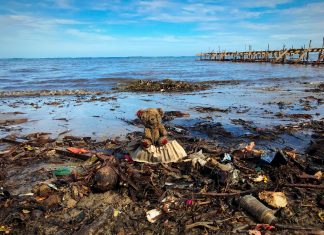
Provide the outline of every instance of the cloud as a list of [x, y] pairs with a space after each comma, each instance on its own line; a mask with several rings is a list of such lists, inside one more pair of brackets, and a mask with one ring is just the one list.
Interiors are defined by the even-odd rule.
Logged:
[[64, 9], [75, 9], [75, 8], [70, 1], [71, 0], [54, 0], [54, 3], [56, 7]]
[[76, 29], [69, 29], [65, 31], [68, 35], [71, 35], [83, 40], [88, 41], [93, 41], [91, 42], [98, 41], [112, 41], [117, 39], [115, 37], [103, 34], [96, 33], [90, 32], [86, 32]]
[[166, 13], [161, 13], [163, 14], [158, 14], [160, 15], [146, 17], [145, 20], [157, 21], [162, 22], [183, 23], [190, 22], [199, 22], [203, 21], [206, 22], [211, 21], [215, 21], [219, 20], [219, 17], [215, 16], [207, 16], [203, 18], [199, 15], [186, 14], [178, 15], [174, 15]]
[[243, 1], [239, 1], [239, 3], [238, 4], [243, 7], [254, 8], [263, 7], [274, 8], [279, 5], [282, 4], [284, 4], [292, 2], [292, 0], [245, 0]]
[[57, 18], [51, 18], [39, 17], [28, 15], [11, 14], [9, 15], [0, 15], [0, 25], [1, 27], [5, 27], [17, 30], [22, 29], [31, 28], [44, 29], [48, 29], [54, 26], [61, 25], [68, 25], [83, 24], [79, 21], [71, 19]]

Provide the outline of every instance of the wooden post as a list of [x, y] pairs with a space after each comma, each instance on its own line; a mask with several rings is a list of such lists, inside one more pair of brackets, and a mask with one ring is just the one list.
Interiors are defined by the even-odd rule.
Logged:
[[318, 55], [318, 59], [316, 63], [319, 64], [321, 63], [322, 54], [324, 49], [324, 38], [323, 36], [322, 51], [321, 49]]
[[[306, 62], [308, 65], [309, 57], [309, 52], [310, 51], [308, 50], [306, 58]], [[311, 48], [311, 44], [312, 40], [310, 40], [309, 43], [309, 47], [308, 48], [310, 49]]]

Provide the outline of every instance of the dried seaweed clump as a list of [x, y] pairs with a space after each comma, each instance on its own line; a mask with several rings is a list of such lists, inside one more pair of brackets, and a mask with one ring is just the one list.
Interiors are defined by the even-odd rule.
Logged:
[[169, 79], [165, 79], [160, 81], [146, 80], [136, 80], [118, 87], [117, 86], [117, 90], [123, 91], [140, 92], [183, 92], [203, 90], [209, 89], [212, 85], [205, 83], [207, 82], [192, 82], [180, 81], [176, 81]]

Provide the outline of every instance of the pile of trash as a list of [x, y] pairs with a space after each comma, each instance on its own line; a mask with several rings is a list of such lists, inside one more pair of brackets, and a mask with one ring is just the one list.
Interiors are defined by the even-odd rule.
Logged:
[[[111, 139], [101, 142], [95, 141], [88, 137], [65, 136], [61, 139], [51, 139], [49, 133], [37, 133], [22, 137], [9, 136], [0, 140], [0, 233], [50, 234], [63, 233], [92, 234], [103, 233], [130, 234], [154, 233], [161, 234], [176, 234], [180, 233], [199, 234], [208, 232], [217, 233], [237, 233], [260, 234], [274, 232], [320, 233], [323, 229], [324, 215], [324, 187], [322, 174], [324, 167], [322, 156], [315, 155], [306, 158], [306, 154], [299, 153], [291, 149], [259, 149], [255, 142], [244, 143], [233, 150], [219, 147], [212, 142], [187, 136], [182, 133], [173, 132], [172, 136], [184, 147], [188, 156], [171, 163], [134, 162], [126, 148], [130, 142], [142, 135], [136, 132], [129, 134], [126, 140]], [[317, 159], [317, 169], [310, 163]]]

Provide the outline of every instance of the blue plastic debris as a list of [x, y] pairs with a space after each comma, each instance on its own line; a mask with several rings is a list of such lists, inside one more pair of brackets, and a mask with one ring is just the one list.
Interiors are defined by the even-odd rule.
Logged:
[[226, 153], [224, 153], [224, 156], [222, 160], [221, 161], [221, 162], [225, 162], [232, 161], [232, 158], [230, 154]]
[[287, 164], [288, 160], [284, 153], [281, 150], [276, 152], [274, 151], [268, 151], [264, 152], [261, 156], [261, 160], [265, 162], [274, 166], [277, 166]]

